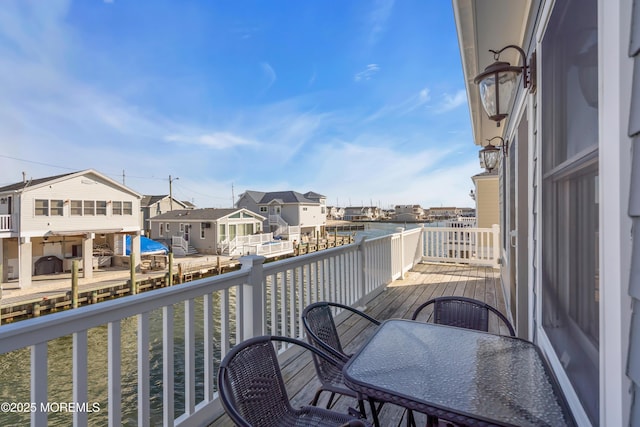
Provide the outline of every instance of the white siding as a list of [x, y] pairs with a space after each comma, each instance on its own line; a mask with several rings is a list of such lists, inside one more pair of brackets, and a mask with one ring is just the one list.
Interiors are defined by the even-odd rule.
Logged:
[[[75, 177], [49, 185], [25, 190], [21, 198], [21, 227], [23, 234], [40, 235], [50, 230], [62, 232], [81, 230], [121, 229], [128, 231], [134, 231], [139, 229], [140, 200], [134, 193], [125, 191], [93, 175]], [[107, 201], [107, 215], [71, 216], [70, 212], [71, 200]], [[36, 199], [57, 200], [63, 200], [63, 216], [35, 216], [35, 203]], [[132, 202], [132, 215], [112, 215], [112, 201]]]

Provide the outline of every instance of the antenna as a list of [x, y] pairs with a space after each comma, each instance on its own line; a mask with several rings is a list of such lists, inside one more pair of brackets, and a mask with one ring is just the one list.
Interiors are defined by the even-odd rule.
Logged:
[[235, 207], [235, 199], [234, 190], [234, 186], [233, 182], [231, 186], [232, 202], [232, 208]]

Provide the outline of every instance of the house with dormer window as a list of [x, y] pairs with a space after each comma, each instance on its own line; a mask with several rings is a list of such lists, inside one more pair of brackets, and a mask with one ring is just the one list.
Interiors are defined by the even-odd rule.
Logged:
[[276, 236], [281, 236], [293, 240], [299, 240], [301, 235], [315, 235], [324, 231], [327, 213], [326, 202], [326, 196], [311, 191], [303, 194], [293, 191], [263, 192], [249, 190], [241, 194], [236, 206], [240, 208], [244, 208], [266, 217], [265, 224], [265, 230], [270, 230]]

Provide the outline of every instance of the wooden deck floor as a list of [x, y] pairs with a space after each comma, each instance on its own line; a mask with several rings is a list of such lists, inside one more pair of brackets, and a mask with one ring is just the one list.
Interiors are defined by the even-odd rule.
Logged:
[[[379, 320], [394, 318], [410, 318], [418, 305], [434, 297], [446, 295], [455, 295], [471, 297], [488, 303], [498, 308], [505, 314], [505, 304], [497, 270], [491, 268], [449, 264], [424, 263], [418, 265], [401, 280], [397, 280], [390, 284], [386, 290], [369, 303], [365, 310], [366, 313]], [[307, 404], [311, 401], [319, 384], [315, 376], [315, 370], [309, 355], [303, 352], [292, 352], [282, 361], [283, 373], [290, 397], [294, 405]], [[369, 322], [350, 316], [341, 322], [338, 327], [342, 342], [347, 352], [353, 352], [374, 332]], [[405, 425], [405, 412], [402, 408], [388, 404], [383, 407], [380, 416], [381, 425], [385, 427]], [[357, 403], [354, 399], [341, 397], [337, 400], [332, 409], [346, 413], [348, 407], [356, 407]], [[214, 426], [233, 426], [232, 422], [224, 414], [210, 425]], [[427, 418], [420, 414], [416, 414], [418, 425], [423, 425]], [[489, 325], [492, 332], [499, 332], [497, 323]], [[328, 393], [323, 394], [320, 404], [326, 404]]]

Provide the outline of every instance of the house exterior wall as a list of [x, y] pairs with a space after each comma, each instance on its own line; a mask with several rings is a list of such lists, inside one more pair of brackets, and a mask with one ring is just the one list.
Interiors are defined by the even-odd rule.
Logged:
[[[561, 14], [569, 2], [539, 0], [527, 5], [527, 16], [517, 34], [524, 39], [508, 38], [488, 47], [497, 49], [508, 44], [516, 44], [524, 49], [527, 57], [537, 51], [537, 90], [529, 93], [519, 84], [512, 110], [502, 124], [502, 136], [509, 141], [516, 137], [520, 111], [526, 107], [528, 126], [527, 168], [516, 170], [517, 182], [528, 182], [528, 226], [526, 242], [516, 243], [528, 247], [528, 279], [524, 285], [529, 294], [529, 338], [537, 343], [550, 362], [579, 425], [598, 425], [615, 426], [640, 425], [640, 315], [640, 254], [637, 228], [631, 225], [640, 217], [637, 158], [637, 143], [630, 138], [640, 136], [640, 74], [629, 56], [637, 58], [640, 47], [640, 2], [628, 0], [615, 1], [573, 2], [573, 12]], [[568, 78], [565, 87], [556, 81], [576, 71], [570, 69], [575, 58], [570, 53], [558, 55], [556, 62], [543, 51], [558, 48], [566, 38], [579, 36], [570, 28], [579, 20], [575, 10], [597, 7], [597, 54], [595, 64], [597, 71], [597, 101], [594, 120], [579, 120], [575, 102], [584, 102], [576, 95], [583, 87], [569, 86], [579, 80]], [[585, 290], [597, 307], [597, 314], [588, 319], [595, 323], [595, 354], [569, 355], [551, 337], [565, 320], [558, 317], [555, 328], [549, 316], [553, 311], [549, 301], [551, 284], [557, 287], [569, 300]], [[489, 37], [475, 43], [482, 33], [483, 18], [488, 28], [501, 22], [491, 22], [491, 17], [505, 7], [506, 3], [486, 2], [482, 13], [473, 9], [472, 1], [454, 0], [457, 26], [471, 23], [460, 36], [476, 35], [461, 41], [461, 46], [469, 46], [468, 41], [473, 40], [475, 49], [468, 52], [483, 54]], [[577, 227], [578, 215], [567, 215], [568, 227], [564, 227], [561, 217], [550, 230], [549, 217], [554, 218], [553, 199], [554, 180], [568, 185], [555, 190], [562, 196], [554, 199], [577, 204], [589, 202], [588, 209], [577, 209], [580, 216], [595, 214], [595, 230], [575, 234], [576, 239], [557, 238], [571, 233], [566, 228]], [[595, 284], [596, 293], [590, 293], [589, 288], [569, 289], [567, 282], [580, 286], [571, 271], [559, 278], [547, 277], [550, 270], [563, 269], [562, 265], [573, 265], [578, 270], [597, 272], [589, 280]], [[583, 150], [571, 154], [563, 164], [554, 169], [544, 162], [554, 150], [565, 148], [557, 143], [576, 142]], [[470, 101], [478, 142], [494, 135], [483, 129], [475, 100], [471, 94]], [[580, 182], [574, 171], [588, 168], [595, 176], [581, 191], [569, 186]], [[575, 380], [576, 369], [589, 360], [595, 360], [596, 380], [587, 374]], [[554, 10], [569, 20], [554, 37], [550, 31]], [[465, 77], [469, 83], [483, 68], [466, 65]], [[550, 134], [549, 127], [564, 122], [568, 123], [565, 133]], [[560, 107], [553, 103], [567, 94], [576, 96]], [[596, 254], [583, 263], [576, 252], [585, 251]], [[595, 396], [580, 397], [578, 387], [595, 392]], [[504, 194], [510, 194], [512, 184], [508, 182]], [[586, 131], [586, 138], [574, 138]], [[585, 139], [596, 146], [583, 145]]]
[[[263, 220], [249, 212], [240, 210], [230, 215], [215, 219], [166, 219], [150, 218], [151, 238], [165, 243], [170, 246], [173, 236], [179, 236], [185, 238], [188, 234], [188, 243], [200, 253], [207, 254], [217, 254], [221, 242], [234, 237], [259, 233], [263, 231]], [[159, 233], [162, 226], [163, 233]], [[167, 233], [167, 224], [169, 228]]]
[[[137, 231], [139, 227], [140, 202], [138, 197], [132, 193], [124, 192], [95, 176], [79, 176], [59, 182], [25, 191], [20, 197], [20, 227], [22, 236], [40, 236], [51, 230], [60, 231], [67, 231], [101, 229], [123, 229], [127, 231]], [[71, 215], [71, 200], [106, 201], [106, 215]], [[63, 200], [63, 216], [42, 216], [36, 215], [36, 200]], [[113, 215], [113, 201], [127, 202], [131, 203], [131, 214]]]
[[499, 197], [499, 183], [497, 175], [476, 179], [476, 202], [477, 206], [476, 211], [477, 223], [477, 227], [484, 228], [490, 228], [495, 224], [500, 224]]
[[326, 214], [322, 212], [324, 206], [314, 205], [299, 205], [298, 207], [299, 217], [299, 225], [305, 228], [309, 227], [313, 227], [319, 229], [319, 227], [324, 227], [326, 224]]
[[[245, 194], [243, 194], [235, 205], [239, 208], [244, 208], [249, 210], [253, 212], [259, 213], [259, 207], [257, 203], [252, 198]], [[261, 215], [266, 216], [265, 213], [260, 213]]]
[[[155, 203], [147, 207], [142, 208], [141, 222], [140, 226], [142, 230], [150, 230], [149, 219], [153, 217], [172, 210], [172, 204], [171, 200], [167, 197], [162, 199]], [[174, 200], [173, 203], [173, 209], [182, 209], [185, 207], [183, 205]]]

